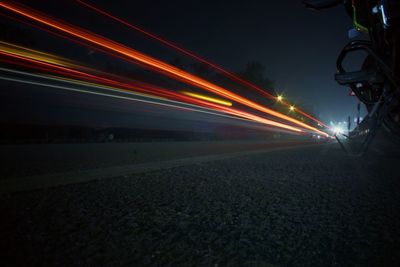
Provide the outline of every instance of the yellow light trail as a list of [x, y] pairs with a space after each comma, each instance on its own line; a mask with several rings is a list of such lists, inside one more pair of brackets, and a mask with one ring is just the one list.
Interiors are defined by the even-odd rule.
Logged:
[[51, 64], [67, 67], [74, 68], [78, 67], [78, 65], [67, 59], [51, 54], [40, 51], [35, 50], [21, 46], [1, 41], [0, 42], [0, 51], [15, 55], [22, 56], [27, 58], [44, 62]]
[[188, 92], [184, 92], [183, 90], [182, 94], [193, 97], [199, 99], [207, 101], [214, 103], [219, 104], [226, 106], [232, 106], [232, 103], [228, 101], [211, 97], [195, 93]]

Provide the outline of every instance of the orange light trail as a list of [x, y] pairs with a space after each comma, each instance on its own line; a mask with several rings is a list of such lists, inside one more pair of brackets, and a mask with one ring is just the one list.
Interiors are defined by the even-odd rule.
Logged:
[[[209, 61], [199, 56], [194, 53], [183, 48], [171, 42], [145, 30], [128, 22], [127, 21], [115, 16], [104, 10], [94, 6], [84, 1], [80, 0], [75, 0], [79, 3], [87, 7], [96, 12], [112, 19], [124, 25], [149, 37], [162, 43], [167, 46], [172, 48], [178, 51], [183, 54], [195, 59], [201, 62], [222, 73], [228, 77], [240, 83], [257, 91], [263, 95], [270, 99], [277, 99], [277, 97], [250, 82], [241, 78], [236, 75]], [[296, 112], [314, 121], [323, 126], [328, 128], [328, 126], [319, 120], [310, 115], [303, 111], [297, 108]], [[281, 99], [279, 102], [284, 105], [290, 106], [291, 104]]]
[[71, 35], [99, 46], [110, 50], [150, 66], [161, 72], [165, 72], [182, 79], [189, 83], [216, 94], [238, 102], [247, 106], [268, 114], [293, 123], [310, 130], [325, 135], [329, 135], [309, 125], [290, 117], [256, 103], [229, 91], [223, 88], [177, 68], [125, 46], [108, 39], [81, 29], [77, 27], [65, 24], [17, 5], [8, 3], [0, 2], [0, 6], [21, 15]]

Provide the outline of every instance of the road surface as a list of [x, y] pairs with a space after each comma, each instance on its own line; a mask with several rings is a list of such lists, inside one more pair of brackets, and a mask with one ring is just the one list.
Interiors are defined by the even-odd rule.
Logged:
[[397, 167], [399, 159], [394, 157], [370, 154], [362, 158], [346, 157], [337, 145], [320, 145], [261, 153], [194, 164], [150, 172], [24, 192], [0, 194], [1, 228], [0, 245], [2, 262], [9, 266], [192, 266], [393, 266], [400, 265], [400, 207], [400, 176]]
[[38, 189], [43, 187], [63, 185], [74, 183], [107, 178], [183, 166], [189, 164], [204, 162], [249, 154], [260, 153], [267, 151], [302, 146], [317, 145], [318, 141], [308, 138], [292, 136], [292, 138], [264, 140], [241, 140], [219, 141], [154, 142], [118, 143], [86, 143], [64, 144], [34, 144], [2, 145], [0, 153], [0, 174], [0, 192], [5, 192]]

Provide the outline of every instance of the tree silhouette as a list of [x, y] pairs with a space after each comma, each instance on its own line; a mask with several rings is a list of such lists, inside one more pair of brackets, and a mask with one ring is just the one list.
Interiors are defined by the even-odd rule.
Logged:
[[242, 78], [248, 81], [253, 83], [258, 86], [265, 89], [269, 89], [274, 87], [274, 82], [265, 76], [265, 67], [261, 62], [257, 61], [252, 61], [248, 63], [247, 64], [244, 70], [239, 72], [238, 75]]
[[211, 67], [203, 63], [199, 63], [195, 62], [195, 63], [190, 64], [191, 69], [193, 72], [195, 74], [203, 78], [210, 78], [214, 73]]

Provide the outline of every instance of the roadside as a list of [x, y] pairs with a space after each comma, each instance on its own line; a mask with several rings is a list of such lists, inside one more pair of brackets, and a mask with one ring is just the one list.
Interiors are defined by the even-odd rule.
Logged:
[[127, 175], [171, 168], [193, 164], [236, 157], [241, 156], [293, 148], [304, 146], [315, 145], [315, 141], [288, 141], [273, 140], [269, 141], [224, 141], [190, 142], [140, 143], [73, 144], [63, 145], [58, 144], [42, 145], [7, 146], [3, 153], [2, 161], [4, 165], [2, 172], [4, 176], [0, 181], [0, 192], [7, 192], [36, 189], [46, 187], [57, 186]]

